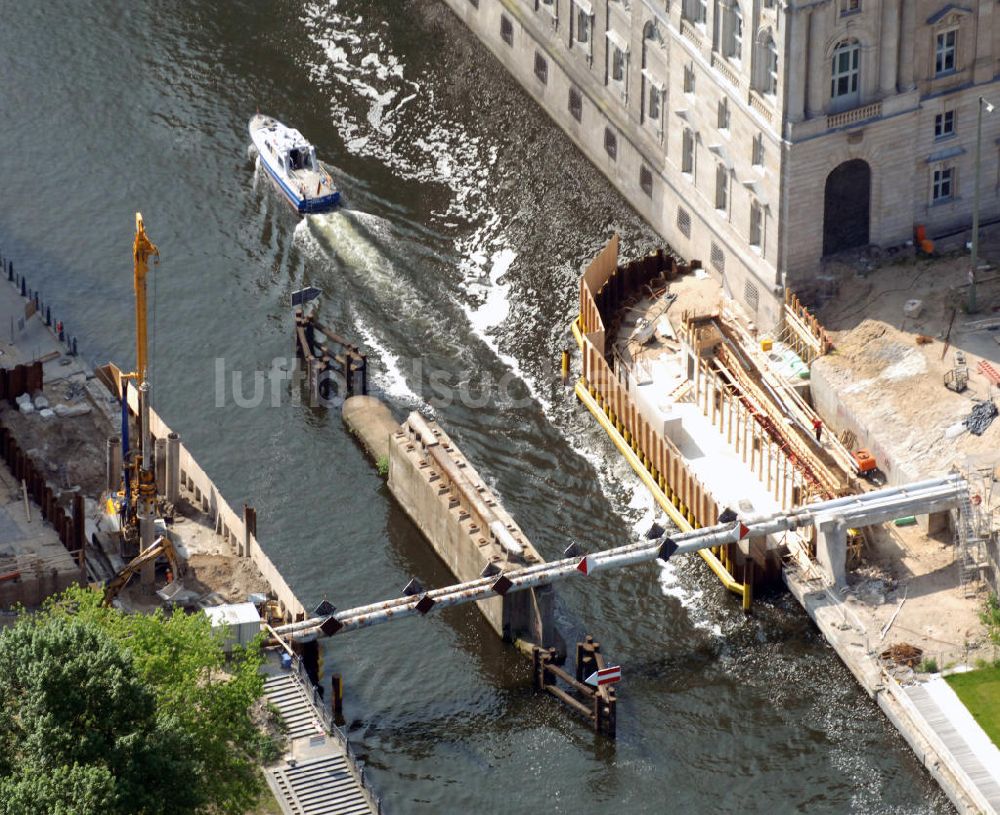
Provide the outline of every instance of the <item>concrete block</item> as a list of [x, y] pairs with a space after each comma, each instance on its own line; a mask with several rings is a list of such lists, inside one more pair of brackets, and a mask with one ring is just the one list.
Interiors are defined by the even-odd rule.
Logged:
[[903, 307], [904, 315], [909, 318], [918, 318], [922, 312], [923, 306], [923, 301], [920, 299], [908, 299]]
[[846, 584], [847, 524], [843, 518], [836, 516], [817, 518], [817, 531], [816, 558], [830, 584], [836, 587], [840, 587]]
[[916, 515], [917, 524], [924, 533], [928, 535], [943, 534], [948, 532], [951, 524], [950, 517], [950, 511], [944, 511], [935, 513]]

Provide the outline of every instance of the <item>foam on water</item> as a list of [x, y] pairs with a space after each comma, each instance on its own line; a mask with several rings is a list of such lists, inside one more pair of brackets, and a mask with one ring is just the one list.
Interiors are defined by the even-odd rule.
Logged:
[[412, 406], [421, 408], [423, 412], [433, 415], [433, 408], [422, 399], [411, 389], [401, 368], [400, 358], [378, 339], [374, 331], [356, 311], [352, 309], [352, 325], [362, 339], [370, 360], [372, 351], [376, 354], [381, 365], [381, 369], [373, 370], [375, 382], [385, 394], [399, 401]]
[[[334, 89], [329, 102], [331, 119], [352, 154], [379, 159], [401, 178], [443, 185], [450, 193], [447, 205], [433, 214], [442, 226], [457, 233], [453, 241], [461, 278], [455, 299], [465, 314], [470, 329], [523, 384], [549, 421], [559, 428], [562, 419], [542, 384], [524, 370], [519, 360], [502, 349], [501, 342], [510, 321], [512, 284], [505, 278], [518, 259], [500, 213], [490, 200], [490, 173], [499, 156], [497, 144], [487, 144], [454, 120], [447, 108], [437, 105], [432, 89], [406, 77], [406, 65], [372, 32], [358, 34], [361, 20], [340, 13], [335, 3], [310, 3], [303, 8], [303, 23], [318, 54], [305, 60], [310, 77], [316, 84]], [[601, 490], [624, 519], [634, 524], [635, 537], [643, 535], [654, 518], [654, 503], [647, 489], [615, 451], [607, 452], [598, 430], [579, 435], [561, 429], [570, 446], [593, 464]], [[373, 215], [339, 212], [324, 216], [310, 216], [310, 225], [333, 248], [345, 263], [369, 279], [391, 288], [394, 297], [402, 293], [390, 261], [350, 223], [356, 219], [382, 240], [392, 228]], [[424, 405], [408, 385], [399, 367], [399, 359], [377, 335], [377, 328], [364, 324], [356, 314], [357, 326], [367, 345], [376, 350], [385, 368], [384, 388], [390, 396]], [[696, 606], [702, 592], [685, 590], [673, 564], [661, 565], [662, 591], [681, 600], [696, 626], [712, 629]], [[402, 107], [410, 106], [405, 133], [397, 132]], [[627, 508], [619, 504], [623, 490], [633, 496]]]

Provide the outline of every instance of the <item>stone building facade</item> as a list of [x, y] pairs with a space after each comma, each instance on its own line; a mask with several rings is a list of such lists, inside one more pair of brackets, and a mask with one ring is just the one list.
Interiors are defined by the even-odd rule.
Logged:
[[1000, 215], [1000, 90], [995, 86], [1000, 48], [993, 0], [973, 0], [969, 7], [936, 0], [444, 0], [679, 254], [700, 260], [765, 327], [779, 321], [782, 286], [809, 287], [824, 256], [855, 247], [902, 245], [923, 224], [929, 237], [961, 230], [971, 222], [977, 114], [981, 96], [999, 106], [992, 116], [984, 108], [981, 171], [981, 217], [985, 221]]

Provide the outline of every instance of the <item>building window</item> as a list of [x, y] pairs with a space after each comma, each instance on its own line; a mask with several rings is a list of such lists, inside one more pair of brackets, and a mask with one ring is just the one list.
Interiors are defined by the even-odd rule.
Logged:
[[726, 210], [728, 201], [728, 188], [729, 174], [727, 168], [722, 164], [718, 164], [717, 167], [715, 191], [715, 206], [717, 210]]
[[934, 127], [935, 139], [941, 139], [946, 138], [955, 134], [955, 110], [949, 110], [935, 116], [935, 125]]
[[694, 159], [695, 155], [694, 146], [694, 135], [690, 129], [685, 129], [683, 133], [682, 144], [682, 172], [692, 174], [694, 173]]
[[582, 118], [582, 96], [579, 90], [570, 86], [568, 96], [568, 108], [573, 118], [579, 122]]
[[751, 314], [755, 316], [759, 308], [759, 290], [755, 284], [747, 280], [744, 287], [744, 300]]
[[932, 194], [932, 203], [938, 203], [953, 200], [955, 191], [955, 178], [954, 167], [935, 169], [933, 173]]
[[844, 102], [857, 101], [859, 94], [859, 79], [860, 45], [855, 39], [839, 43], [833, 53], [832, 68], [831, 93], [832, 99]]
[[861, 12], [861, 0], [840, 0], [840, 14], [843, 16]]
[[534, 61], [534, 72], [536, 76], [543, 84], [547, 84], [547, 61], [540, 52], [536, 51]]
[[691, 218], [689, 212], [684, 208], [679, 206], [677, 210], [676, 224], [678, 229], [685, 237], [690, 238], [691, 232]]
[[510, 18], [505, 15], [501, 15], [500, 22], [500, 27], [501, 37], [505, 43], [512, 46], [513, 38], [513, 26]]
[[648, 96], [648, 117], [655, 127], [659, 128], [662, 114], [662, 90], [650, 81]]
[[720, 130], [728, 130], [730, 122], [730, 113], [727, 98], [723, 98], [718, 102], [717, 111], [717, 128]]
[[558, 6], [556, 0], [536, 0], [536, 10], [543, 9], [549, 13], [552, 17], [554, 26], [557, 22]]
[[723, 250], [714, 241], [711, 243], [710, 262], [713, 268], [720, 273], [724, 273], [725, 269], [725, 256]]
[[935, 58], [935, 75], [945, 74], [956, 70], [957, 34], [957, 29], [952, 29], [938, 34], [936, 39]]
[[571, 41], [583, 48], [589, 53], [589, 49], [591, 38], [591, 30], [592, 24], [591, 15], [588, 9], [574, 2], [571, 20]]
[[739, 3], [734, 2], [723, 19], [724, 32], [723, 47], [723, 55], [733, 60], [739, 62], [742, 56], [743, 28], [743, 17]]
[[776, 45], [773, 37], [768, 37], [765, 47], [766, 71], [767, 71], [763, 88], [764, 93], [770, 95], [776, 95], [777, 91], [778, 77], [778, 54]]
[[689, 64], [684, 67], [683, 86], [684, 93], [695, 93], [695, 76], [693, 64]]
[[682, 5], [682, 15], [685, 20], [701, 25], [705, 25], [707, 18], [707, 0], [683, 0]]
[[617, 156], [617, 139], [615, 133], [609, 128], [605, 128], [604, 141], [604, 147], [606, 152], [612, 160], [616, 160]]
[[611, 81], [617, 83], [624, 83], [626, 73], [625, 69], [626, 61], [626, 55], [624, 51], [616, 45], [612, 43], [610, 77]]
[[647, 196], [652, 196], [653, 182], [653, 175], [651, 169], [645, 165], [640, 166], [639, 183], [642, 190]]
[[752, 145], [752, 166], [764, 166], [764, 149], [763, 134], [759, 132], [754, 138]]
[[763, 228], [763, 211], [760, 203], [755, 200], [751, 202], [750, 212], [749, 239], [750, 245], [762, 250]]

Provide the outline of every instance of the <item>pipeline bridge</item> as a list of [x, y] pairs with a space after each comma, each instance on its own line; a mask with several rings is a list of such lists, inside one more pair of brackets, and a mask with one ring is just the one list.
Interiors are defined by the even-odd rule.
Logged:
[[432, 609], [465, 604], [536, 587], [574, 576], [579, 577], [694, 552], [747, 539], [756, 539], [812, 527], [833, 527], [836, 534], [846, 534], [846, 528], [874, 525], [909, 515], [931, 514], [967, 506], [968, 483], [956, 474], [939, 478], [813, 503], [785, 513], [739, 517], [733, 512], [723, 513], [724, 523], [679, 534], [673, 534], [588, 554], [578, 554], [555, 561], [488, 575], [478, 579], [307, 619], [275, 628], [273, 632], [281, 637], [303, 642], [426, 614]]

